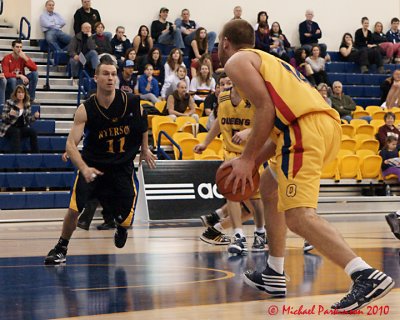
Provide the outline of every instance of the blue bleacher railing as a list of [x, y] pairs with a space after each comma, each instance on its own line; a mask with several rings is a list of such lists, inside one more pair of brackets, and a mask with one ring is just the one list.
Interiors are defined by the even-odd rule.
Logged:
[[[78, 86], [77, 105], [78, 106], [80, 105], [81, 97], [82, 94], [85, 98], [93, 88], [91, 84], [91, 78], [87, 72], [88, 71], [86, 71], [82, 69], [80, 73], [79, 81]], [[86, 80], [86, 84], [85, 82]]]
[[0, 15], [2, 15], [4, 6], [3, 0], [0, 0]]
[[179, 153], [179, 160], [182, 160], [182, 150], [180, 146], [174, 141], [172, 137], [165, 132], [166, 131], [161, 130], [158, 135], [157, 152], [157, 157], [158, 159], [162, 159], [163, 158], [168, 160], [172, 160], [171, 158], [164, 150], [161, 146], [161, 140], [162, 136], [164, 136], [178, 149]]
[[[20, 21], [20, 25], [19, 28], [20, 32], [19, 39], [22, 40], [28, 40], [30, 39], [31, 29], [31, 25], [29, 21], [26, 17], [22, 17]], [[26, 22], [28, 29], [28, 33], [26, 36], [23, 32], [23, 22]]]

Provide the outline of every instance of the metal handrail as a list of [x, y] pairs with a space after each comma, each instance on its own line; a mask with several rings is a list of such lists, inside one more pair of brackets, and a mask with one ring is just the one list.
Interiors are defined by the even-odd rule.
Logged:
[[[26, 17], [21, 17], [19, 29], [20, 31], [19, 39], [22, 40], [28, 40], [30, 39], [31, 31], [31, 25], [29, 21]], [[23, 22], [25, 21], [28, 27], [28, 33], [27, 37], [23, 32], [22, 30], [23, 26]]]
[[165, 131], [161, 130], [158, 135], [157, 152], [157, 158], [160, 159], [161, 159], [160, 155], [161, 155], [168, 160], [172, 160], [170, 156], [161, 148], [161, 138], [163, 135], [178, 149], [179, 153], [179, 160], [182, 160], [182, 150], [181, 148], [170, 135], [168, 135]]
[[[91, 82], [91, 78], [87, 72], [88, 71], [86, 71], [82, 69], [80, 73], [80, 75], [78, 85], [77, 105], [78, 106], [80, 105], [81, 97], [82, 93], [85, 96], [89, 93], [91, 88], [90, 84]], [[85, 91], [83, 81], [85, 78], [88, 79], [89, 87], [88, 91]]]
[[53, 52], [55, 51], [53, 47], [49, 44], [48, 45], [47, 52], [47, 56], [46, 73], [46, 82], [44, 86], [42, 87], [46, 90], [50, 90], [50, 80], [49, 82], [50, 73], [51, 57]]
[[3, 0], [0, 0], [0, 15], [2, 15], [4, 6]]

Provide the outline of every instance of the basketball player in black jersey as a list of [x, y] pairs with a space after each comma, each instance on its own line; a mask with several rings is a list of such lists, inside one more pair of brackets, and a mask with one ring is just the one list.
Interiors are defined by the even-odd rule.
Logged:
[[[134, 174], [133, 160], [141, 148], [140, 160], [145, 160], [152, 169], [155, 165], [155, 158], [148, 147], [147, 118], [140, 106], [140, 101], [139, 97], [115, 89], [117, 74], [116, 67], [110, 62], [103, 62], [96, 67], [95, 80], [97, 84], [97, 92], [79, 106], [75, 114], [74, 123], [67, 140], [66, 150], [71, 160], [78, 169], [78, 173], [72, 190], [69, 208], [64, 220], [61, 237], [55, 247], [50, 251], [45, 259], [45, 264], [58, 264], [66, 261], [67, 246], [76, 227], [79, 214], [83, 211], [87, 201], [93, 198], [99, 199], [105, 210], [112, 212], [117, 226], [114, 238], [115, 246], [121, 249], [125, 244], [127, 237], [127, 230], [133, 222], [134, 210], [136, 195], [136, 178]], [[76, 148], [84, 135], [82, 154]]]

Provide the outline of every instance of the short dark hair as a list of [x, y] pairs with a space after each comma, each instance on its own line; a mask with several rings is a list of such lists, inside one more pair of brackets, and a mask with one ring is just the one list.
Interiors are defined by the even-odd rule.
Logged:
[[[99, 75], [101, 67], [104, 65], [110, 65], [114, 66], [117, 71], [117, 66], [115, 64], [112, 60], [111, 58], [103, 58], [105, 59], [100, 59], [100, 63], [98, 65], [95, 70], [95, 74], [98, 75]], [[105, 55], [104, 57], [106, 57]]]
[[16, 44], [22, 44], [22, 41], [19, 39], [12, 41], [12, 47], [15, 47]]
[[217, 83], [218, 85], [220, 84], [220, 80], [229, 76], [225, 73], [227, 72], [225, 72], [224, 71], [220, 73], [218, 79]]
[[362, 17], [361, 22], [362, 23], [367, 20], [369, 21], [368, 17]]
[[396, 117], [395, 114], [392, 112], [388, 112], [386, 113], [385, 113], [384, 117], [384, 121], [386, 121], [388, 117], [392, 117], [395, 121]]
[[222, 36], [227, 38], [235, 48], [239, 49], [242, 48], [254, 47], [255, 41], [255, 35], [253, 27], [245, 20], [241, 19], [235, 19], [237, 20], [232, 20], [226, 23], [223, 28], [222, 32]]
[[400, 20], [396, 17], [395, 17], [391, 19], [391, 24], [395, 22], [400, 22]]

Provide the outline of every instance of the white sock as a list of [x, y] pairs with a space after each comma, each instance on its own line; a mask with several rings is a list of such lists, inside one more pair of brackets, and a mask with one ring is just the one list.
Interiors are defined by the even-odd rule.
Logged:
[[241, 237], [245, 237], [244, 233], [243, 232], [242, 228], [235, 228], [234, 231], [235, 236], [237, 234], [241, 235], [239, 236]]
[[221, 223], [218, 223], [213, 226], [213, 227], [220, 232], [223, 233], [224, 228], [222, 227]]
[[267, 262], [268, 266], [276, 272], [280, 274], [283, 274], [284, 270], [284, 257], [274, 257], [270, 255], [269, 256]]
[[262, 228], [256, 228], [255, 231], [256, 233], [261, 234], [265, 234], [266, 232], [266, 231], [264, 227], [260, 227]]
[[400, 210], [396, 211], [396, 214], [399, 219], [400, 217]]
[[361, 257], [357, 257], [348, 262], [344, 270], [350, 277], [354, 272], [360, 271], [371, 268], [373, 268], [365, 262]]
[[216, 209], [215, 212], [220, 218], [224, 218], [223, 212], [222, 209], [218, 208], [220, 209]]

